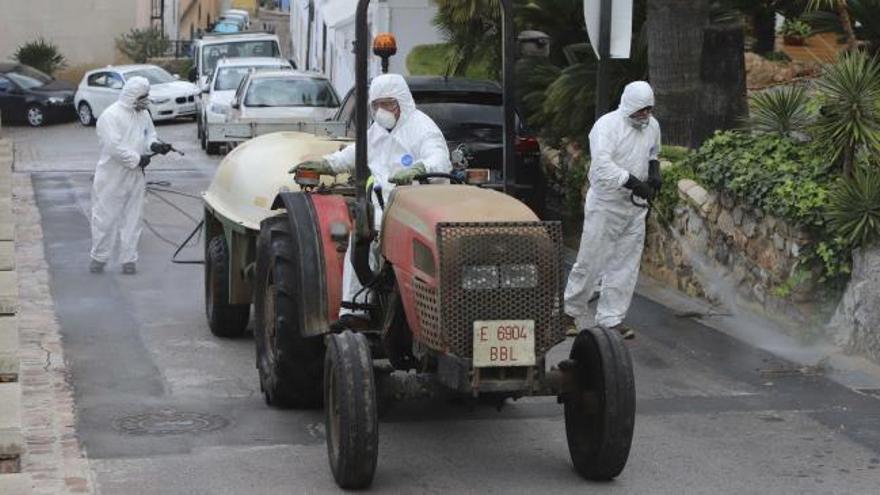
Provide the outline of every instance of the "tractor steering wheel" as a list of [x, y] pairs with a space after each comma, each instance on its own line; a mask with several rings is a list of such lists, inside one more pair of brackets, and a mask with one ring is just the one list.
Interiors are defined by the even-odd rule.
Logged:
[[450, 184], [462, 184], [464, 183], [461, 177], [452, 174], [444, 173], [425, 173], [414, 177], [413, 181], [414, 180], [419, 182], [419, 184], [428, 184], [429, 179], [433, 179], [437, 178], [450, 180]]

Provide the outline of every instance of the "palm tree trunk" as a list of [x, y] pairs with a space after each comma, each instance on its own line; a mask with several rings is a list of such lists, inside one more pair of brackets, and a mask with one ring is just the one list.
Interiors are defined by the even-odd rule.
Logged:
[[655, 92], [655, 113], [662, 126], [664, 143], [687, 147], [691, 142], [692, 129], [698, 106], [696, 97], [700, 86], [700, 66], [704, 29], [708, 23], [708, 0], [647, 0], [647, 27], [649, 77]]
[[857, 40], [855, 34], [851, 17], [849, 13], [847, 0], [836, 0], [835, 7], [847, 39], [847, 50], [852, 51], [857, 47]]

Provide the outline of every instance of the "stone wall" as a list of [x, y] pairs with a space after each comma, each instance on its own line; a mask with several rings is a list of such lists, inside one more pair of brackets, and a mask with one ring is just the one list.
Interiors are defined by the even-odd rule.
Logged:
[[800, 257], [809, 238], [805, 232], [791, 227], [774, 216], [738, 204], [729, 196], [710, 193], [692, 180], [681, 180], [678, 185], [681, 201], [676, 208], [673, 223], [664, 227], [653, 217], [649, 222], [648, 235], [642, 267], [644, 273], [692, 296], [704, 298], [727, 305], [745, 305], [789, 323], [809, 324], [811, 329], [820, 325], [815, 304], [815, 276], [799, 267]]

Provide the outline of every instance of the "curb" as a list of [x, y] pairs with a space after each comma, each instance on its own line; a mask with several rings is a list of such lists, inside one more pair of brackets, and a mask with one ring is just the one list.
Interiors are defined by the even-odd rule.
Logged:
[[33, 485], [33, 481], [30, 475], [21, 473], [21, 460], [25, 450], [25, 444], [22, 428], [21, 402], [22, 398], [19, 377], [20, 364], [17, 320], [15, 315], [18, 307], [18, 279], [15, 267], [15, 221], [12, 210], [12, 182], [13, 146], [11, 140], [0, 138], [0, 493], [14, 495], [31, 494]]

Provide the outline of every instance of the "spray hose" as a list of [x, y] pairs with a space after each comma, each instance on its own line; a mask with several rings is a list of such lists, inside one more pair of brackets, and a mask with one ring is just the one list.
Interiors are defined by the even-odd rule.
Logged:
[[197, 234], [201, 235], [201, 230], [205, 220], [199, 220], [188, 213], [172, 201], [163, 196], [161, 193], [177, 195], [194, 199], [200, 199], [199, 196], [170, 188], [171, 184], [169, 181], [148, 181], [146, 191], [151, 194], [190, 220], [197, 223], [196, 227], [186, 238], [181, 244], [168, 239], [158, 232], [152, 224], [144, 217], [144, 223], [147, 228], [162, 241], [176, 248], [171, 258], [171, 262], [177, 264], [205, 264], [205, 260], [181, 260], [177, 259], [181, 251], [188, 246], [190, 242]]

